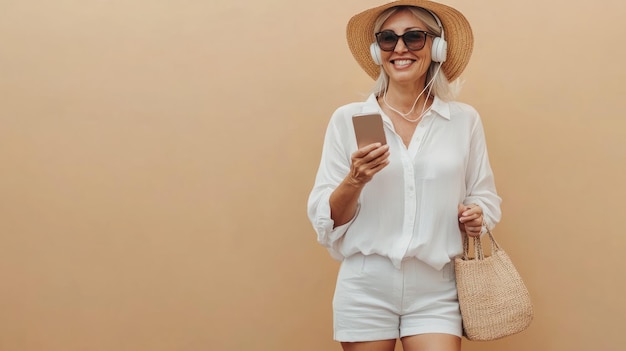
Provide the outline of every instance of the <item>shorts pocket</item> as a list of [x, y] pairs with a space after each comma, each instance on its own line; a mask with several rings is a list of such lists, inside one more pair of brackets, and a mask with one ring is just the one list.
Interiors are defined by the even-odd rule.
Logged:
[[359, 253], [357, 253], [345, 258], [344, 259], [341, 264], [339, 272], [339, 279], [349, 279], [352, 277], [357, 277], [362, 275], [364, 267], [365, 261], [365, 256]]

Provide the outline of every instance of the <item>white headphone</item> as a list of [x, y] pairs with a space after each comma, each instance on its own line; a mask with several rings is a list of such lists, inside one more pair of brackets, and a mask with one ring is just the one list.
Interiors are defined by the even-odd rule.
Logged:
[[[432, 61], [442, 63], [446, 61], [447, 55], [447, 43], [445, 39], [444, 31], [443, 26], [440, 20], [436, 14], [429, 10], [426, 10], [433, 16], [437, 23], [441, 31], [441, 36], [433, 38], [433, 43], [431, 51], [431, 57]], [[375, 40], [370, 46], [370, 51], [373, 61], [378, 65], [382, 65], [381, 50], [377, 42]]]

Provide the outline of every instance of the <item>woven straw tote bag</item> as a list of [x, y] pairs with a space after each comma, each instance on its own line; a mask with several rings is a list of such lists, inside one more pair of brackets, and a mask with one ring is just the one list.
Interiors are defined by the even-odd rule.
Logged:
[[491, 256], [485, 256], [480, 238], [473, 238], [474, 248], [474, 257], [469, 257], [469, 237], [463, 233], [463, 255], [455, 259], [456, 279], [459, 301], [463, 324], [463, 334], [467, 339], [477, 341], [486, 341], [499, 339], [525, 330], [531, 323], [534, 313], [529, 293], [521, 277], [509, 257], [496, 241], [490, 230], [486, 230], [491, 243]]

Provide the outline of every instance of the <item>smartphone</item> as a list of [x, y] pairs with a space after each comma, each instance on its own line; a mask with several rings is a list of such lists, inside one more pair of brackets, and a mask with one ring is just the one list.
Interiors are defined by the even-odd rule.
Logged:
[[354, 115], [352, 118], [357, 142], [357, 144], [359, 149], [370, 144], [378, 142], [384, 145], [386, 144], [386, 139], [381, 115], [378, 113], [366, 113]]

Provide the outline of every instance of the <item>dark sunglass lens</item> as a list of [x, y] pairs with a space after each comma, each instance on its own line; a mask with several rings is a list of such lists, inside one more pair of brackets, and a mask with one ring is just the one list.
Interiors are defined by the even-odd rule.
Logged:
[[426, 40], [426, 33], [419, 31], [408, 31], [403, 36], [403, 40], [405, 44], [409, 50], [419, 50], [423, 48]]
[[395, 47], [398, 40], [398, 36], [392, 31], [382, 31], [384, 32], [380, 32], [377, 38], [378, 39], [378, 43], [382, 50], [387, 51], [392, 51]]

